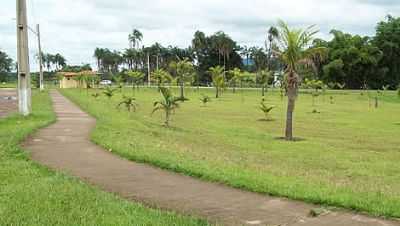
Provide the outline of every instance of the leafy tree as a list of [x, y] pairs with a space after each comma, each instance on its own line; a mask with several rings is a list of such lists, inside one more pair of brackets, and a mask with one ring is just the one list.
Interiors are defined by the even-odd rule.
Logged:
[[154, 107], [152, 113], [153, 114], [158, 111], [164, 111], [165, 115], [165, 121], [164, 126], [169, 127], [170, 118], [173, 112], [178, 108], [179, 108], [179, 103], [181, 100], [181, 98], [175, 97], [173, 95], [169, 88], [163, 87], [159, 87], [160, 93], [162, 94], [163, 100], [154, 102]]
[[0, 51], [0, 80], [1, 82], [5, 82], [6, 80], [6, 73], [10, 72], [12, 67], [13, 63], [12, 59], [4, 52]]
[[[314, 47], [319, 48], [323, 47], [327, 48], [329, 53], [327, 59], [321, 66], [322, 76], [317, 79], [321, 79], [326, 83], [346, 83], [346, 88], [355, 89], [359, 89], [366, 83], [372, 88], [379, 88], [383, 85], [382, 81], [386, 73], [386, 69], [378, 65], [383, 56], [381, 51], [374, 44], [370, 37], [362, 37], [357, 35], [353, 36], [337, 30], [332, 30], [333, 39], [328, 42], [319, 41], [314, 43]], [[315, 62], [319, 62], [321, 61], [313, 59], [315, 66]]]
[[225, 87], [224, 70], [224, 68], [220, 66], [215, 66], [217, 67], [211, 67], [209, 70], [210, 75], [211, 73], [213, 84], [216, 90], [216, 98], [219, 98], [220, 92], [221, 89]]
[[275, 50], [286, 66], [285, 74], [286, 86], [286, 91], [288, 98], [287, 116], [286, 120], [285, 139], [288, 140], [293, 140], [293, 116], [300, 78], [297, 72], [299, 67], [299, 65], [310, 64], [313, 56], [317, 54], [323, 55], [326, 53], [326, 49], [322, 47], [308, 48], [314, 39], [314, 35], [318, 32], [313, 25], [305, 29], [291, 29], [284, 21], [279, 21], [279, 49]]
[[136, 98], [127, 96], [124, 95], [122, 100], [119, 104], [118, 102], [117, 108], [120, 109], [122, 105], [123, 106], [129, 111], [127, 112], [132, 112], [130, 111], [136, 112], [138, 105], [136, 101]]
[[390, 15], [386, 19], [386, 20], [379, 23], [376, 29], [376, 35], [373, 40], [374, 45], [376, 45], [382, 53], [382, 56], [379, 60], [379, 67], [383, 68], [388, 72], [382, 77], [381, 76], [377, 79], [382, 83], [379, 85], [387, 84], [394, 88], [400, 83], [400, 64], [399, 66], [400, 58], [400, 37], [399, 33], [400, 25], [400, 17], [396, 18]]

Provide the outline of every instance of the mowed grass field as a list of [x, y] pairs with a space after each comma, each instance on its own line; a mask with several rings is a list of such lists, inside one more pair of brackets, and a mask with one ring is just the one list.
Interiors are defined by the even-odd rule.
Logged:
[[[294, 135], [305, 140], [297, 142], [289, 142], [278, 139], [284, 132], [286, 109], [286, 96], [282, 100], [278, 91], [267, 93], [266, 102], [277, 107], [271, 113], [273, 121], [263, 121], [264, 114], [258, 109], [261, 96], [259, 91], [239, 91], [234, 95], [231, 90], [226, 90], [220, 99], [214, 99], [204, 108], [199, 99], [201, 94], [214, 95], [214, 89], [187, 90], [187, 96], [190, 100], [182, 104], [173, 117], [172, 128], [162, 127], [164, 120], [162, 111], [151, 116], [153, 102], [162, 98], [156, 89], [141, 89], [135, 93], [139, 107], [137, 113], [129, 113], [122, 109], [118, 111], [115, 106], [122, 99], [122, 95], [133, 95], [131, 88], [124, 88], [123, 93], [117, 92], [110, 100], [103, 95], [96, 100], [91, 94], [102, 90], [81, 91], [77, 89], [61, 90], [64, 94], [98, 119], [97, 126], [92, 135], [93, 141], [122, 156], [135, 161], [144, 162], [207, 180], [221, 182], [237, 188], [316, 203], [358, 210], [374, 215], [390, 217], [400, 217], [400, 101], [394, 92], [386, 92], [381, 96], [378, 109], [369, 106], [368, 96], [360, 91], [330, 91], [325, 95], [317, 98], [316, 107], [312, 106], [311, 94], [299, 94], [295, 112]], [[321, 113], [311, 113], [315, 108]], [[333, 96], [333, 105], [329, 102]]]
[[47, 125], [55, 120], [51, 107], [50, 98], [46, 92], [41, 93], [34, 91], [33, 102], [33, 114], [25, 118], [15, 115], [5, 119], [0, 119], [0, 225], [86, 225], [158, 225], [162, 226], [167, 225], [208, 225], [205, 221], [184, 217], [172, 213], [147, 208], [141, 205], [122, 200], [114, 195], [99, 190], [63, 174], [55, 173], [30, 161], [27, 154], [19, 148], [18, 143], [25, 137], [37, 129]]

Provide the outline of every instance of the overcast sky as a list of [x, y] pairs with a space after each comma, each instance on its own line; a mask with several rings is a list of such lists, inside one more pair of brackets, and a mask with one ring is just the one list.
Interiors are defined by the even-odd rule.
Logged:
[[[94, 65], [93, 52], [96, 47], [106, 47], [111, 49], [122, 50], [128, 46], [127, 36], [133, 28], [139, 29], [144, 35], [143, 45], [149, 45], [157, 41], [165, 46], [172, 45], [182, 47], [189, 46], [195, 30], [201, 30], [208, 34], [221, 30], [228, 34], [241, 45], [257, 45], [262, 46], [268, 27], [275, 24], [278, 18], [286, 21], [292, 26], [303, 26], [315, 24], [321, 29], [319, 36], [326, 39], [330, 38], [329, 33], [330, 29], [339, 29], [350, 33], [364, 35], [373, 35], [377, 22], [384, 19], [386, 15], [400, 16], [400, 0], [27, 0], [29, 24], [32, 28], [39, 22], [41, 26], [43, 51], [53, 53], [59, 52], [67, 58], [69, 64], [89, 63]], [[16, 55], [15, 8], [15, 0], [1, 0], [0, 15], [0, 49], [7, 52], [14, 60]], [[34, 56], [37, 52], [37, 47], [34, 35], [29, 33], [32, 69], [36, 70], [36, 64]]]

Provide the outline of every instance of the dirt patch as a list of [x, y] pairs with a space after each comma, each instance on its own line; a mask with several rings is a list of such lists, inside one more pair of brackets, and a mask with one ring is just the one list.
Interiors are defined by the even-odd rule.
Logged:
[[17, 111], [17, 105], [18, 107], [17, 98], [17, 93], [15, 89], [0, 89], [0, 118], [6, 117], [8, 115]]

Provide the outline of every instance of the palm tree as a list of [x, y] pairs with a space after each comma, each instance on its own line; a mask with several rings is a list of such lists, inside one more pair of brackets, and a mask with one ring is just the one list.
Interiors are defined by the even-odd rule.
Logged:
[[267, 37], [269, 42], [268, 49], [268, 68], [270, 71], [272, 66], [271, 63], [272, 57], [273, 55], [272, 50], [274, 43], [275, 40], [279, 38], [279, 31], [276, 27], [272, 26], [271, 26], [268, 31], [268, 37]]
[[137, 71], [128, 71], [127, 73], [128, 77], [130, 77], [131, 78], [133, 90], [135, 89], [135, 86], [138, 86], [140, 81], [142, 81], [144, 77], [145, 76], [143, 72]]
[[156, 80], [157, 85], [160, 87], [166, 83], [168, 82], [168, 83], [172, 81], [173, 80], [171, 75], [166, 71], [162, 69], [158, 69], [160, 70], [156, 70], [151, 73], [151, 77], [155, 82]]
[[95, 59], [96, 57], [97, 63], [97, 67], [99, 71], [102, 71], [102, 69], [104, 65], [102, 65], [102, 62], [105, 55], [105, 50], [101, 48], [96, 48], [94, 54]]
[[128, 39], [130, 44], [130, 48], [134, 48], [138, 47], [143, 38], [143, 34], [139, 31], [140, 30], [134, 29], [130, 35], [129, 33]]
[[136, 101], [136, 98], [133, 97], [123, 96], [123, 98], [121, 102], [117, 105], [117, 107], [119, 110], [121, 106], [124, 106], [128, 111], [129, 112], [134, 111], [132, 112], [136, 112], [138, 105]]
[[195, 74], [195, 70], [193, 65], [186, 57], [186, 59], [179, 61], [176, 65], [176, 70], [178, 82], [180, 86], [180, 97], [182, 100], [183, 101], [186, 99], [184, 95], [184, 84], [189, 81], [192, 82]]
[[266, 87], [268, 87], [269, 80], [271, 79], [272, 75], [273, 74], [269, 71], [265, 70], [261, 70], [257, 72], [258, 81], [261, 85], [262, 90], [262, 94], [263, 98], [265, 95], [265, 91]]
[[314, 39], [314, 35], [318, 32], [313, 25], [305, 29], [292, 29], [284, 22], [280, 20], [278, 23], [279, 27], [279, 45], [276, 53], [284, 63], [286, 67], [285, 71], [286, 89], [288, 100], [285, 136], [285, 140], [293, 140], [293, 116], [300, 78], [297, 72], [300, 64], [307, 65], [312, 64], [312, 58], [317, 55], [325, 56], [326, 52], [326, 49], [322, 47], [313, 48], [309, 48]]
[[260, 110], [264, 113], [265, 117], [265, 118], [267, 121], [271, 121], [272, 120], [270, 116], [270, 112], [276, 107], [274, 105], [270, 106], [266, 105], [265, 100], [264, 102], [264, 98], [260, 103], [260, 107], [259, 105]]
[[233, 75], [232, 76], [229, 82], [232, 84], [233, 88], [233, 93], [237, 92], [236, 91], [237, 84], [241, 82], [242, 78], [242, 72], [239, 68], [235, 68], [235, 69], [229, 71], [229, 74]]
[[210, 73], [212, 78], [213, 84], [216, 90], [216, 98], [219, 98], [219, 93], [220, 89], [224, 87], [225, 85], [224, 72], [224, 68], [220, 66], [215, 66], [217, 67], [212, 67], [209, 69], [209, 73]]
[[168, 88], [164, 87], [159, 87], [159, 89], [162, 95], [163, 99], [159, 101], [154, 102], [154, 108], [152, 112], [153, 115], [156, 111], [157, 111], [161, 110], [165, 112], [165, 126], [169, 128], [169, 123], [171, 115], [179, 106], [180, 98], [172, 96], [172, 92]]
[[201, 96], [200, 100], [203, 104], [204, 108], [207, 104], [207, 103], [211, 101], [211, 98], [208, 96], [204, 94], [202, 94], [202, 98]]

